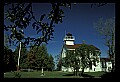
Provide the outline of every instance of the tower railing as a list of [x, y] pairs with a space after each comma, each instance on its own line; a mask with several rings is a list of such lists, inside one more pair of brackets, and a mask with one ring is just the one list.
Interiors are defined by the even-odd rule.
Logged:
[[66, 36], [65, 35], [64, 40], [75, 40], [75, 37], [73, 36]]

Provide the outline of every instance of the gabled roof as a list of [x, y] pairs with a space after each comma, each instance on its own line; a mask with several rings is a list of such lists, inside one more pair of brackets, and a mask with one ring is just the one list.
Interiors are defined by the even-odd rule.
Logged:
[[74, 49], [78, 48], [81, 44], [75, 44], [73, 45], [66, 45], [64, 46], [68, 49]]
[[94, 46], [94, 45], [90, 45], [93, 46], [96, 50], [100, 50], [100, 49]]
[[[75, 49], [79, 47], [80, 46], [82, 45], [80, 44], [69, 45], [65, 45], [64, 43], [64, 47], [66, 47], [68, 49]], [[92, 45], [91, 46], [95, 47], [96, 50], [101, 50], [96, 47]]]

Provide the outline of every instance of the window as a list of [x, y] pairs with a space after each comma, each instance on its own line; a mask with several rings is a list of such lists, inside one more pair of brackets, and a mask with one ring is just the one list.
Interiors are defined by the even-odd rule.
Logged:
[[71, 38], [72, 39], [73, 39], [72, 35]]

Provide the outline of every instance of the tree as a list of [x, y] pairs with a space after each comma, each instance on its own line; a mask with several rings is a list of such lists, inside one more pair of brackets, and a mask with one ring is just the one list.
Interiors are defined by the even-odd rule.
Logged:
[[57, 54], [56, 58], [58, 58], [56, 60], [57, 64], [56, 62], [57, 66], [57, 69], [56, 70], [60, 71], [62, 67], [62, 59], [59, 54], [58, 56]]
[[5, 33], [4, 35], [4, 46], [8, 47], [9, 49], [8, 41], [9, 43], [8, 37]]
[[93, 62], [94, 67], [95, 66], [97, 65], [95, 63], [99, 61], [99, 57], [100, 53], [96, 51], [95, 47], [92, 45], [85, 44], [81, 44], [81, 46], [75, 50], [75, 54], [79, 55], [77, 56], [80, 57], [80, 65], [82, 69], [81, 75], [83, 75], [84, 71], [84, 69], [90, 67], [90, 66]]
[[74, 50], [67, 50], [66, 55], [66, 56], [67, 57], [63, 58], [62, 63], [62, 65], [69, 68], [73, 67], [74, 71], [74, 75], [78, 75], [79, 69], [82, 68], [81, 76], [82, 74], [83, 76], [84, 70], [84, 69], [90, 67], [90, 66], [93, 62], [93, 65], [97, 66], [96, 65], [95, 63], [99, 61], [99, 56], [98, 58], [99, 54], [100, 53], [98, 53], [93, 45], [83, 44], [81, 44], [79, 48], [77, 48]]
[[13, 55], [14, 55], [14, 54], [10, 48], [9, 50], [8, 40], [9, 42], [7, 35], [5, 33], [4, 38], [4, 72], [9, 71], [13, 71], [15, 68], [15, 63]]
[[15, 70], [15, 62], [13, 56], [14, 52], [13, 54], [12, 50], [5, 46], [4, 47], [4, 72], [11, 71]]
[[[7, 33], [8, 32], [9, 41], [14, 44], [14, 41], [17, 41], [16, 44], [20, 41], [26, 45], [26, 46], [31, 43], [33, 43], [35, 45], [39, 45], [43, 42], [47, 43], [52, 38], [54, 30], [53, 27], [55, 27], [55, 24], [62, 23], [62, 20], [64, 16], [63, 14], [64, 14], [63, 10], [59, 7], [64, 6], [70, 6], [70, 4], [64, 3], [51, 3], [52, 7], [52, 9], [48, 15], [48, 20], [50, 20], [50, 23], [47, 22], [47, 23], [42, 20], [45, 18], [46, 14], [41, 15], [40, 19], [36, 19], [33, 13], [32, 7], [32, 3], [6, 3], [4, 4], [5, 8], [9, 7], [7, 8], [9, 9], [5, 10], [5, 15], [4, 19], [6, 22], [6, 20], [10, 22], [10, 26], [9, 24], [8, 27], [6, 23], [4, 23], [4, 29]], [[25, 37], [23, 30], [27, 28], [28, 26], [29, 28], [29, 26], [32, 21], [32, 26], [34, 30], [35, 28], [38, 35], [39, 33], [40, 37], [34, 38], [32, 38], [28, 36]]]
[[[52, 38], [54, 30], [55, 24], [62, 23], [64, 15], [64, 12], [61, 7], [70, 7], [71, 9], [71, 3], [51, 3], [52, 8], [49, 14], [48, 15], [44, 14], [40, 16], [40, 19], [36, 19], [36, 17], [34, 15], [32, 7], [32, 3], [4, 3], [5, 11], [4, 9], [5, 13], [4, 20], [9, 22], [9, 24], [6, 24], [6, 22], [4, 22], [4, 30], [9, 34], [7, 34], [9, 41], [10, 45], [12, 42], [14, 46], [16, 41], [16, 45], [19, 41], [20, 42], [24, 43], [25, 46], [29, 45], [31, 43], [35, 45], [39, 45], [38, 46], [43, 42], [47, 43]], [[41, 37], [33, 38], [29, 36], [25, 36], [25, 34], [23, 30], [30, 26], [31, 25], [32, 25], [33, 29], [35, 29], [37, 34]], [[93, 3], [95, 4], [91, 4], [91, 8], [93, 5], [102, 6], [106, 4], [107, 3]], [[48, 20], [50, 20], [50, 22], [45, 22], [42, 20], [46, 17], [44, 16], [48, 16]], [[31, 22], [32, 24], [30, 24]]]
[[42, 45], [38, 47], [38, 50], [36, 46], [36, 50], [37, 52], [35, 53], [36, 59], [36, 61], [37, 67], [41, 69], [43, 66], [46, 70], [47, 69], [47, 65], [49, 58], [46, 46], [47, 45], [43, 44]]
[[43, 68], [45, 69], [43, 70], [48, 70], [46, 69], [50, 70], [53, 70], [54, 66], [54, 61], [52, 60], [54, 60], [52, 56], [53, 55], [48, 55], [47, 49], [45, 44], [40, 45], [42, 46], [34, 46], [33, 49], [32, 47], [28, 53], [27, 61], [29, 68], [31, 68], [39, 70]]
[[115, 18], [114, 17], [112, 18], [106, 19], [105, 22], [102, 18], [100, 19], [99, 20], [99, 21], [95, 23], [94, 28], [95, 26], [96, 30], [105, 38], [103, 38], [105, 42], [104, 45], [108, 47], [108, 53], [110, 60], [111, 58], [112, 64], [112, 72], [114, 72], [115, 68]]
[[74, 75], [78, 75], [77, 74], [79, 68], [78, 63], [79, 63], [79, 59], [77, 57], [77, 53], [76, 55], [74, 50], [67, 50], [66, 53], [66, 57], [62, 59], [62, 65], [68, 68], [73, 67], [74, 71]]
[[35, 49], [33, 48], [31, 48], [27, 55], [27, 59], [26, 63], [27, 63], [29, 69], [34, 69], [36, 64], [35, 63], [36, 59], [35, 58]]
[[55, 67], [54, 63], [54, 59], [50, 53], [48, 62], [47, 66], [48, 70], [53, 71], [54, 69], [54, 65]]

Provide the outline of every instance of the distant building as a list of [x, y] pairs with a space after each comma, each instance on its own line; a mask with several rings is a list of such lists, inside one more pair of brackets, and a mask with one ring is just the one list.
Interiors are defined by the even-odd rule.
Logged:
[[[100, 58], [100, 56], [98, 56], [99, 58], [99, 62], [97, 63], [96, 61], [96, 66], [93, 65], [93, 62], [90, 67], [85, 69], [84, 72], [90, 72], [103, 71], [107, 71], [111, 70], [112, 66], [112, 65], [109, 59], [107, 58]], [[61, 58], [67, 57], [66, 56], [66, 50], [74, 50], [80, 46], [82, 44], [76, 44], [74, 43], [75, 39], [74, 35], [73, 37], [71, 33], [67, 33], [64, 38], [64, 42], [61, 53]], [[73, 70], [73, 68], [67, 68], [63, 66], [61, 67], [61, 71], [65, 71], [72, 72]], [[99, 49], [93, 45], [91, 45], [95, 47], [96, 51], [96, 52], [100, 52], [100, 49]], [[80, 67], [79, 71], [83, 70], [81, 68]]]

